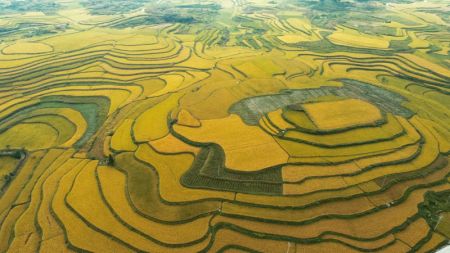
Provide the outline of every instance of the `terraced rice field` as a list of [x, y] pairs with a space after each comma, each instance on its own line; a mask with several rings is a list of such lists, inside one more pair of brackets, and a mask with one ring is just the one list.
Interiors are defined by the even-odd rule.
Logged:
[[450, 4], [449, 0], [407, 1], [393, 0], [371, 1], [224, 0], [190, 1], [105, 0], [27, 1], [0, 1], [0, 252], [287, 252], [434, 252], [448, 243], [450, 238]]

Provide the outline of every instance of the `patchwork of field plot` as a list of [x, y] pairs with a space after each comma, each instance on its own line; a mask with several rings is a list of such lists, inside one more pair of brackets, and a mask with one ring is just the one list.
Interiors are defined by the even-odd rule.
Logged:
[[[0, 252], [339, 252], [432, 252], [446, 244], [450, 238], [450, 85], [448, 3], [435, 1], [412, 4], [390, 4], [368, 12], [370, 17], [350, 9], [352, 22], [325, 16], [315, 5], [306, 7], [292, 1], [212, 1], [203, 4], [171, 1], [147, 6], [145, 1], [137, 1], [127, 9], [117, 0], [111, 6], [95, 3], [70, 1], [51, 6], [64, 9], [47, 14], [30, 12], [26, 15], [0, 12], [0, 52]], [[64, 29], [26, 37], [34, 23], [56, 26], [64, 22]], [[164, 11], [173, 11], [173, 19], [168, 19]], [[364, 19], [375, 22], [369, 28]]]

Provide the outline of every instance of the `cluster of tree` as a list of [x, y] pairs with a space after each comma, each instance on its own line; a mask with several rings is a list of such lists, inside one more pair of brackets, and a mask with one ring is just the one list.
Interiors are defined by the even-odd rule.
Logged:
[[440, 220], [440, 214], [446, 212], [450, 212], [450, 190], [439, 192], [430, 191], [425, 194], [425, 201], [418, 205], [420, 215], [427, 220], [428, 224], [433, 228], [437, 226]]
[[5, 186], [9, 185], [14, 178], [16, 174], [16, 172], [14, 171], [12, 172], [11, 172], [8, 174], [4, 175], [4, 184]]
[[414, 0], [352, 0], [348, 1], [336, 0], [309, 0], [305, 1], [297, 0], [297, 3], [301, 5], [306, 5], [316, 10], [325, 11], [329, 12], [332, 11], [337, 11], [353, 9], [373, 9], [382, 8], [387, 3], [409, 3]]
[[197, 23], [213, 21], [210, 19], [215, 16], [221, 8], [221, 5], [214, 3], [206, 3], [204, 4], [190, 4], [170, 6], [171, 5], [164, 5], [156, 7], [147, 8], [146, 11], [149, 14], [154, 17], [158, 17], [164, 23]]
[[[0, 151], [0, 156], [8, 156], [18, 160], [24, 159], [26, 152], [24, 149], [11, 149], [8, 145], [6, 149], [7, 150], [4, 150]], [[3, 181], [4, 181], [0, 189], [0, 196], [4, 191], [14, 179], [17, 173], [17, 169], [15, 169], [7, 174], [3, 175]]]
[[150, 2], [147, 0], [130, 0], [132, 1], [126, 0], [84, 0], [80, 3], [93, 15], [112, 15], [128, 13], [134, 10], [141, 8]]
[[217, 4], [204, 4], [172, 5], [165, 3], [166, 4], [150, 5], [145, 8], [145, 15], [139, 15], [128, 19], [114, 25], [115, 28], [123, 28], [146, 25], [169, 23], [180, 23], [184, 24], [199, 23], [211, 23], [218, 12], [221, 8], [221, 6]]
[[214, 3], [208, 3], [204, 4], [189, 4], [181, 5], [177, 6], [177, 8], [194, 9], [198, 9], [205, 10], [210, 11], [208, 10], [213, 10], [217, 11], [221, 9], [222, 8], [220, 4]]
[[54, 1], [48, 0], [12, 0], [8, 1], [0, 1], [0, 13], [17, 12], [42, 12], [46, 14], [52, 14], [56, 12], [60, 8], [60, 4]]

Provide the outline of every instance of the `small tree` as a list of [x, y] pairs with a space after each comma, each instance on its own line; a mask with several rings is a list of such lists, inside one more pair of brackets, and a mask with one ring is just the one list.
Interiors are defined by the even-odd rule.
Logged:
[[16, 159], [21, 159], [22, 157], [22, 155], [24, 151], [19, 150], [15, 150], [12, 154], [12, 157]]
[[109, 154], [106, 160], [106, 165], [111, 166], [113, 166], [115, 162], [114, 157], [110, 154]]

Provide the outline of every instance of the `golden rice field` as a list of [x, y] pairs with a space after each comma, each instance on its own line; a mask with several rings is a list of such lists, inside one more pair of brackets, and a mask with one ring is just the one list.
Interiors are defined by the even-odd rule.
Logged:
[[73, 252], [265, 252], [269, 253], [360, 252], [436, 252], [450, 242], [450, 1], [426, 0], [341, 1], [337, 0], [209, 0], [205, 1], [95, 0], [0, 1], [0, 252], [34, 253]]

